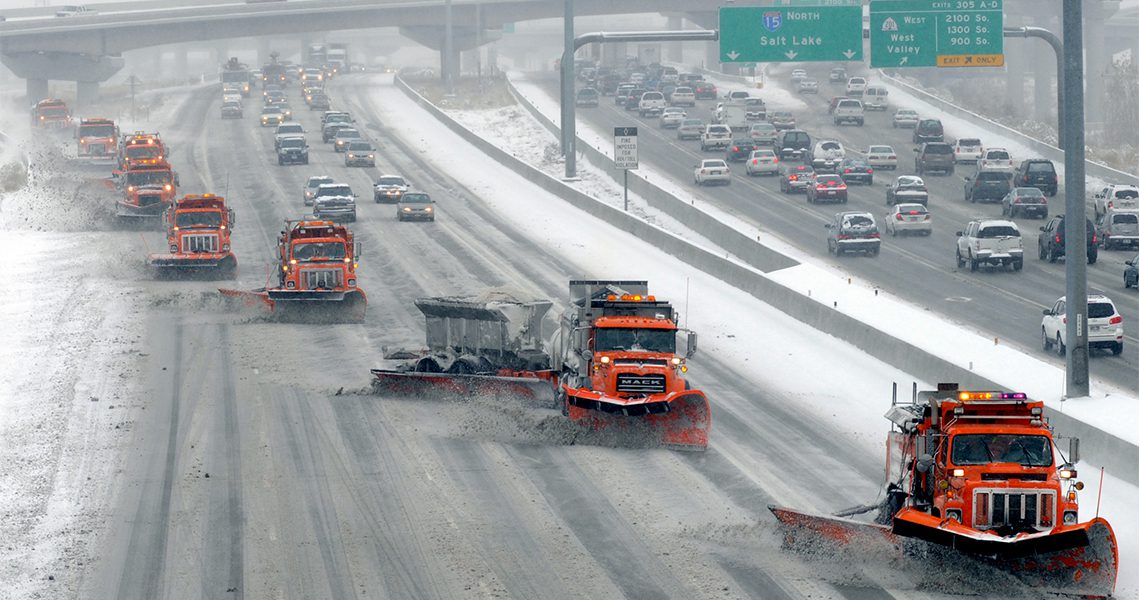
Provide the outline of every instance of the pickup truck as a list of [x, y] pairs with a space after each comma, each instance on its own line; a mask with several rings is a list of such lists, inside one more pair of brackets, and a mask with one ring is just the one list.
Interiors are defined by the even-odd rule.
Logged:
[[864, 123], [864, 108], [862, 102], [856, 99], [841, 99], [837, 104], [832, 114], [833, 124], [837, 126], [849, 122], [861, 127]]
[[700, 138], [702, 151], [722, 149], [726, 148], [730, 145], [732, 137], [732, 131], [727, 125], [721, 124], [708, 124]]
[[1023, 241], [1018, 227], [1014, 221], [999, 219], [978, 219], [968, 223], [963, 231], [957, 231], [956, 263], [958, 268], [964, 268], [968, 264], [971, 271], [976, 271], [981, 265], [1002, 266], [1011, 266], [1015, 272], [1023, 268]]

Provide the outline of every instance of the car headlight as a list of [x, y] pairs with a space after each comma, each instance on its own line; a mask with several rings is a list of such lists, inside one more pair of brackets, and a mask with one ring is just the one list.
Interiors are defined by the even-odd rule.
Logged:
[[405, 207], [401, 210], [403, 210], [403, 212], [411, 212], [411, 208], [409, 207]]

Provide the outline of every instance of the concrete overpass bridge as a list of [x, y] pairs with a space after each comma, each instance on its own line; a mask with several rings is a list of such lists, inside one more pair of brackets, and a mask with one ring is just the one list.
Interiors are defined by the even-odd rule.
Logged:
[[[80, 102], [94, 98], [98, 83], [106, 80], [123, 67], [123, 51], [175, 43], [194, 43], [245, 37], [396, 27], [403, 36], [436, 50], [442, 49], [447, 8], [444, 0], [297, 0], [260, 3], [220, 3], [188, 6], [164, 0], [160, 1], [100, 5], [98, 14], [63, 18], [17, 14], [0, 24], [0, 60], [19, 77], [27, 80], [29, 98], [46, 96], [48, 80], [78, 81]], [[451, 6], [454, 56], [442, 58], [456, 65], [459, 52], [496, 39], [504, 23], [562, 17], [564, 6], [562, 0], [455, 0]], [[641, 13], [688, 13], [694, 4], [689, 0], [575, 0], [575, 15], [584, 16]], [[693, 21], [712, 28], [715, 24], [717, 4], [709, 4], [707, 9], [690, 14]]]

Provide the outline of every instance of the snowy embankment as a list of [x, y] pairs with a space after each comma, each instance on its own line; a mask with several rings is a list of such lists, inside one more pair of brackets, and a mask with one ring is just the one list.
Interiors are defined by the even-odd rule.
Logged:
[[[591, 218], [502, 167], [457, 136], [393, 86], [379, 86], [375, 96], [381, 119], [397, 136], [433, 151], [428, 156], [484, 199], [488, 207], [541, 244], [569, 257], [584, 276], [648, 279], [658, 295], [675, 298], [691, 297], [686, 324], [701, 334], [701, 355], [736, 369], [757, 388], [796, 404], [822, 427], [838, 431], [853, 442], [852, 451], [884, 456], [885, 413], [890, 382], [899, 382], [904, 388], [915, 378], [848, 345], [791, 318], [722, 281], [710, 277], [596, 219]], [[524, 117], [507, 107], [472, 116], [471, 111], [449, 112], [517, 157], [538, 156], [531, 151], [557, 141], [539, 124], [516, 124]], [[1139, 498], [1139, 489], [1108, 476], [1100, 513], [1111, 521], [1121, 541], [1121, 561], [1139, 560], [1139, 520], [1130, 508]], [[1139, 571], [1121, 574], [1118, 597], [1139, 598]], [[1094, 466], [1082, 464], [1090, 492], [1098, 484]], [[947, 347], [963, 336], [959, 329], [946, 330], [940, 338]], [[1094, 496], [1085, 491], [1084, 520], [1095, 515]], [[895, 310], [880, 303], [867, 302], [866, 310]], [[582, 162], [580, 170], [604, 177], [596, 168]], [[810, 273], [834, 279], [816, 267]], [[534, 204], [542, 205], [541, 215], [532, 211]], [[659, 183], [663, 177], [659, 173], [651, 175]], [[693, 374], [699, 378], [699, 360]]]
[[[103, 181], [112, 168], [77, 167], [65, 157], [74, 153], [72, 137], [32, 135], [24, 118], [24, 110], [6, 103], [0, 126], [31, 159], [32, 179], [26, 188], [0, 196], [0, 277], [5, 283], [0, 289], [0, 443], [0, 585], [0, 599], [76, 597], [84, 566], [99, 551], [97, 537], [105, 527], [123, 448], [141, 405], [127, 400], [135, 397], [144, 331], [140, 317], [147, 309], [138, 282], [145, 277], [138, 258], [136, 233], [109, 230], [112, 211]], [[169, 125], [188, 93], [173, 95], [144, 122], [122, 124], [123, 131]], [[106, 105], [110, 115], [123, 107]]]

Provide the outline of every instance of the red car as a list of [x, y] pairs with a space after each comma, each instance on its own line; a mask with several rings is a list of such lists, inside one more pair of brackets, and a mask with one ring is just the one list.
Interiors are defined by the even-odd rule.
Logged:
[[806, 187], [807, 201], [812, 204], [824, 201], [843, 203], [847, 203], [847, 185], [841, 176], [832, 174], [816, 174]]
[[717, 99], [718, 91], [714, 84], [707, 82], [697, 82], [692, 86], [696, 99]]

